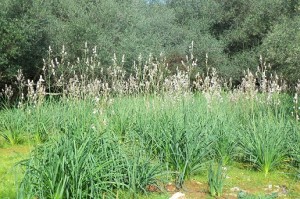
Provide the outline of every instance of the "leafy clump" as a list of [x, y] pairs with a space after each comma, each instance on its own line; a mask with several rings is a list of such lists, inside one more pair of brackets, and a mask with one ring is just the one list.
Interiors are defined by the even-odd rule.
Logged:
[[273, 199], [278, 198], [278, 194], [277, 193], [273, 193], [270, 195], [261, 195], [257, 196], [249, 194], [243, 191], [240, 191], [238, 194], [238, 199]]
[[222, 168], [222, 164], [220, 163], [219, 163], [217, 168], [218, 169], [214, 170], [212, 165], [211, 165], [209, 170], [208, 179], [209, 191], [212, 196], [220, 196], [222, 195], [224, 182], [226, 176], [225, 175]]
[[146, 186], [150, 184], [156, 184], [157, 176], [161, 174], [160, 167], [145, 156], [141, 149], [130, 151], [123, 150], [123, 145], [118, 144], [112, 135], [96, 135], [91, 132], [87, 133], [74, 133], [66, 132], [66, 134], [61, 136], [58, 140], [51, 141], [35, 149], [30, 158], [22, 163], [25, 168], [25, 175], [19, 189], [18, 198], [53, 198], [57, 199], [68, 198], [115, 198], [119, 190], [126, 190], [135, 194], [141, 192], [145, 192]]

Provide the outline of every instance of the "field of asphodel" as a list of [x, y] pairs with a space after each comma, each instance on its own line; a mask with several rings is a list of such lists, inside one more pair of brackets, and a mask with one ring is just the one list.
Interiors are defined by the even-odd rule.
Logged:
[[208, 198], [233, 199], [300, 199], [300, 79], [300, 5], [299, 1], [273, 0], [233, 0], [229, 1], [207, 0], [168, 0], [156, 1], [134, 0], [81, 1], [69, 0], [58, 2], [51, 0], [47, 1], [3, 0], [0, 6], [0, 199], [204, 199]]

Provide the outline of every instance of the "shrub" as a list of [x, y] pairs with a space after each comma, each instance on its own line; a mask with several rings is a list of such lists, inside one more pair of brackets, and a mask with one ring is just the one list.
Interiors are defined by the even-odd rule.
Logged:
[[291, 124], [285, 121], [285, 116], [275, 117], [271, 114], [269, 112], [265, 113], [259, 113], [254, 115], [255, 119], [250, 119], [249, 126], [245, 126], [242, 128], [240, 133], [241, 139], [240, 143], [246, 160], [253, 164], [255, 168], [261, 171], [266, 175], [272, 170], [279, 166], [286, 160], [288, 152], [287, 139], [286, 139], [291, 131]]

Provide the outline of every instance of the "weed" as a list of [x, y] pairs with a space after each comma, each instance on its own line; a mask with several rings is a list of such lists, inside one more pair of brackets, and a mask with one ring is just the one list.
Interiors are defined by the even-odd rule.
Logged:
[[209, 192], [214, 198], [214, 196], [218, 196], [218, 197], [222, 195], [224, 185], [224, 181], [226, 177], [226, 176], [223, 169], [222, 164], [223, 163], [219, 162], [217, 168], [218, 169], [214, 169], [212, 163], [210, 166], [208, 172], [208, 180]]
[[278, 194], [276, 193], [275, 193], [268, 195], [259, 195], [257, 196], [245, 193], [245, 192], [242, 191], [238, 193], [238, 199], [273, 199], [278, 198]]

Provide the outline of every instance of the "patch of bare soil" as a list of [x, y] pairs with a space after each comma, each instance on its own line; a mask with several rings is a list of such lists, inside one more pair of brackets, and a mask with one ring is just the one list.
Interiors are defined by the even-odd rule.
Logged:
[[4, 148], [0, 148], [0, 154], [4, 156], [7, 156], [15, 154], [29, 154], [32, 148], [28, 146], [12, 146], [14, 147]]

